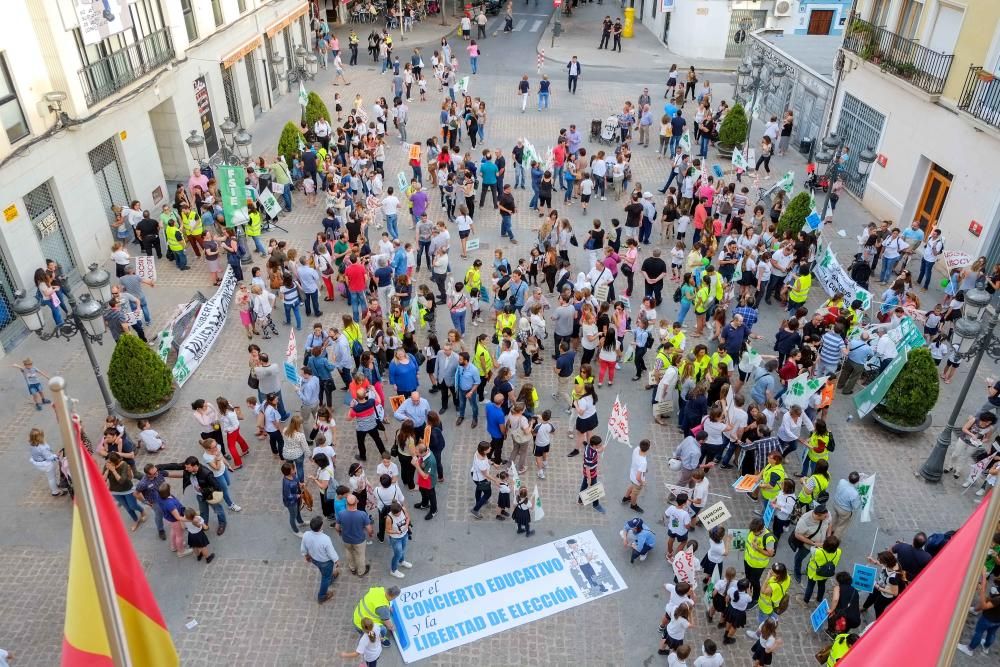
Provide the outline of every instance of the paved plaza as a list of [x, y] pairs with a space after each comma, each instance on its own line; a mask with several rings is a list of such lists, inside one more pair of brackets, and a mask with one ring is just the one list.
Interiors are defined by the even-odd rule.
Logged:
[[[627, 483], [630, 449], [611, 442], [600, 467], [608, 493], [606, 515], [577, 505], [581, 459], [565, 457], [570, 448], [562, 406], [553, 410], [558, 428], [546, 480], [536, 480], [529, 464], [528, 488], [537, 484], [546, 512], [532, 539], [515, 536], [513, 523], [493, 521], [489, 506], [480, 522], [469, 515], [473, 492], [468, 472], [476, 443], [486, 438], [484, 425], [456, 427], [454, 407], [445, 416], [444, 484], [438, 487], [440, 514], [428, 523], [417, 512], [405, 581], [389, 578], [390, 547], [377, 542], [367, 549], [373, 571], [362, 580], [346, 572], [334, 585], [332, 602], [316, 605], [317, 571], [299, 556], [299, 539], [290, 533], [281, 499], [281, 477], [264, 441], [253, 439], [253, 425], [243, 424], [253, 452], [235, 474], [231, 494], [244, 511], [230, 513], [226, 535], [210, 538], [218, 558], [210, 565], [173, 557], [149, 520], [134, 536], [135, 546], [185, 666], [348, 664], [334, 655], [356, 645], [350, 612], [370, 585], [409, 585], [591, 528], [628, 584], [629, 590], [438, 655], [428, 665], [665, 665], [655, 651], [670, 570], [663, 559], [666, 529], [656, 521], [667, 503], [663, 483], [677, 480], [666, 464], [680, 438], [677, 428], [652, 423], [649, 391], [631, 380], [633, 366], [625, 363], [613, 386], [598, 390], [601, 433], [616, 395], [629, 408], [632, 443], [650, 438], [650, 484], [641, 500], [658, 542], [649, 560], [630, 565], [617, 533], [632, 515], [618, 500]], [[59, 433], [51, 411], [36, 412], [12, 363], [30, 355], [44, 372], [64, 375], [90, 437], [97, 440], [104, 408], [80, 340], [43, 342], [29, 337], [10, 355], [0, 374], [0, 413], [6, 426], [0, 453], [6, 491], [0, 498], [0, 645], [16, 654], [18, 667], [56, 665], [61, 642], [71, 513], [66, 498], [50, 498], [44, 479], [28, 464], [27, 432], [40, 426], [55, 446]], [[620, 65], [586, 68], [588, 52], [578, 53], [585, 67], [576, 96], [566, 93], [565, 66], [551, 62], [542, 70], [554, 81], [550, 111], [521, 110], [515, 82], [525, 72], [537, 90], [535, 53], [548, 21], [547, 10], [515, 4], [515, 21], [526, 21], [513, 35], [493, 34], [494, 16], [469, 93], [486, 101], [489, 115], [484, 146], [509, 152], [518, 138], [528, 138], [541, 150], [551, 147], [559, 129], [575, 123], [586, 137], [592, 119], [604, 119], [648, 86], [655, 103], [663, 93], [664, 57], [650, 70], [641, 53], [625, 52]], [[952, 385], [943, 385], [931, 430], [907, 437], [891, 436], [870, 422], [850, 418], [853, 405], [839, 397], [828, 421], [838, 444], [830, 462], [833, 483], [853, 470], [878, 474], [872, 523], [851, 525], [840, 570], [895, 541], [909, 541], [918, 529], [931, 533], [959, 527], [977, 500], [948, 475], [940, 485], [929, 485], [913, 477], [951, 410], [965, 367]], [[138, 461], [178, 461], [197, 452], [198, 426], [187, 407], [193, 399], [225, 396], [237, 405], [253, 392], [246, 386], [248, 341], [234, 313], [211, 353], [182, 391], [176, 407], [154, 425], [168, 439], [165, 451]], [[499, 239], [499, 215], [477, 207], [475, 226], [483, 245], [465, 261], [451, 253], [453, 276], [461, 276], [475, 257], [488, 267], [498, 246], [515, 259], [529, 253], [539, 218], [526, 208], [531, 190], [517, 192], [516, 248]], [[176, 305], [212, 288], [203, 260], [190, 259], [194, 269], [183, 274], [162, 260], [156, 287], [147, 290], [156, 331]], [[791, 608], [778, 627], [784, 642], [773, 663], [784, 667], [815, 664], [813, 655], [826, 641], [812, 633], [800, 590], [793, 583]], [[373, 97], [391, 94], [390, 75], [381, 76], [362, 52], [360, 64], [348, 72], [351, 86], [331, 87], [333, 69], [322, 71], [309, 88], [321, 94], [332, 111], [335, 90], [347, 101], [360, 91], [368, 108]], [[321, 227], [322, 207], [309, 208], [298, 194], [292, 212], [281, 217], [287, 231], [269, 235], [306, 250]], [[252, 128], [255, 152], [271, 158], [283, 123], [299, 116], [294, 94], [287, 96]], [[721, 647], [721, 630], [706, 627], [701, 596], [687, 641], [698, 656], [703, 638], [716, 639], [728, 665], [750, 665], [751, 641], [740, 633], [736, 645]], [[844, 262], [855, 252], [855, 236], [869, 218], [853, 199], [844, 197], [829, 235]], [[437, 136], [440, 95], [432, 83], [427, 102], [411, 102], [410, 138]], [[657, 159], [654, 146], [634, 149], [632, 169], [644, 190], [653, 191], [664, 183], [667, 161]], [[577, 201], [565, 212], [579, 232], [594, 218], [623, 218], [622, 202], [610, 197], [582, 214]], [[339, 475], [356, 452], [340, 391], [335, 394]], [[767, 353], [782, 314], [779, 307], [763, 307], [756, 329]], [[531, 374], [544, 408], [553, 407], [554, 375], [548, 362]], [[727, 527], [746, 527], [755, 506], [740, 496], [724, 499], [733, 515]], [[386, 184], [404, 167], [404, 152], [390, 126]], [[280, 336], [268, 341], [254, 340], [275, 359], [283, 358], [289, 330], [275, 311]], [[792, 151], [771, 163], [775, 174], [794, 169], [801, 184], [805, 159]], [[323, 305], [323, 324], [332, 327], [349, 308], [342, 299]], [[711, 492], [731, 496], [732, 470], [711, 473]], [[469, 71], [463, 40], [450, 37], [464, 76]], [[721, 74], [715, 92], [720, 99], [732, 99], [731, 78]], [[982, 402], [981, 382], [974, 383], [967, 406], [970, 412]], [[658, 315], [672, 320], [678, 306], [666, 297]], [[420, 383], [433, 408], [440, 407], [423, 371]], [[791, 566], [792, 554], [783, 539], [775, 559]], [[381, 665], [402, 664], [394, 647], [384, 652]], [[105, 369], [113, 348], [109, 338], [97, 353]], [[438, 309], [437, 332], [451, 328], [445, 309]], [[409, 220], [399, 216], [402, 238], [414, 240]], [[431, 219], [440, 215], [439, 196], [431, 192]], [[471, 329], [465, 340], [492, 329], [491, 322]], [[402, 58], [417, 42], [396, 42]], [[741, 553], [732, 553], [726, 561], [742, 570]], [[419, 45], [428, 60], [437, 38]], [[808, 305], [818, 307], [822, 296], [815, 288]], [[304, 318], [299, 350], [313, 318]], [[298, 405], [290, 386], [285, 389], [290, 408]], [[692, 535], [705, 545], [705, 531], [697, 528]], [[584, 140], [588, 151], [609, 149]], [[935, 284], [926, 301], [941, 298]], [[415, 283], [430, 283], [425, 268]], [[602, 11], [617, 12], [617, 3], [606, 3]], [[977, 664], [960, 654], [955, 664]], [[577, 249], [574, 268], [585, 254]], [[340, 539], [333, 540], [343, 559]]]

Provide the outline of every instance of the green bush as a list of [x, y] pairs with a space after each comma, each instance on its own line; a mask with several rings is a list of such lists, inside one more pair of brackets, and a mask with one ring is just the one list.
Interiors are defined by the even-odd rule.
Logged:
[[779, 238], [784, 238], [786, 232], [790, 232], [795, 237], [806, 223], [806, 219], [812, 210], [810, 197], [808, 192], [802, 191], [793, 197], [787, 204], [779, 220], [777, 231]]
[[125, 334], [118, 339], [108, 369], [108, 377], [111, 391], [122, 409], [132, 412], [150, 411], [162, 405], [171, 395], [174, 389], [171, 371], [157, 353], [135, 335]]
[[293, 155], [299, 151], [300, 144], [305, 144], [304, 137], [296, 124], [290, 121], [285, 124], [280, 136], [277, 150], [278, 154], [284, 158], [287, 165], [291, 168]]
[[741, 146], [746, 140], [749, 127], [749, 122], [744, 109], [741, 104], [736, 103], [726, 114], [719, 129], [719, 136], [718, 143], [728, 147]]
[[309, 92], [305, 113], [305, 119], [310, 129], [316, 121], [323, 118], [330, 122], [331, 118], [328, 109], [320, 96], [314, 92]]
[[939, 393], [939, 387], [937, 370], [928, 347], [921, 347], [910, 351], [906, 362], [881, 403], [875, 410], [884, 419], [898, 425], [913, 427], [921, 425], [936, 403]]

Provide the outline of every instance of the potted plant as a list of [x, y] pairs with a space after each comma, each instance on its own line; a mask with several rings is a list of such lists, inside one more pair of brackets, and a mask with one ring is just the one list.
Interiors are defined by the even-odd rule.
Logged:
[[784, 238], [786, 233], [791, 233], [794, 237], [801, 231], [806, 224], [806, 219], [812, 210], [811, 200], [808, 192], [802, 191], [793, 197], [787, 204], [779, 220], [777, 228], [777, 233], [779, 238]]
[[119, 413], [126, 417], [136, 419], [158, 416], [166, 412], [176, 401], [177, 394], [171, 371], [155, 351], [135, 335], [125, 334], [120, 337], [116, 344], [108, 369], [108, 375], [110, 390], [116, 400]]
[[979, 69], [978, 76], [979, 80], [987, 83], [992, 82], [995, 78], [993, 74], [983, 69]]
[[930, 426], [931, 418], [930, 413], [936, 403], [939, 393], [939, 384], [936, 366], [928, 348], [922, 347], [910, 351], [906, 362], [880, 404], [873, 410], [874, 420], [888, 430], [897, 433], [907, 433], [923, 431]]
[[329, 123], [331, 119], [328, 109], [320, 96], [314, 92], [309, 92], [307, 98], [307, 103], [305, 111], [305, 120], [308, 127], [312, 127], [316, 121], [323, 117]]
[[735, 103], [726, 114], [719, 128], [719, 137], [716, 143], [716, 148], [720, 157], [731, 158], [733, 151], [737, 146], [741, 146], [746, 141], [749, 128], [749, 122], [746, 112], [741, 104]]
[[305, 140], [301, 132], [296, 124], [292, 122], [287, 122], [284, 127], [280, 136], [277, 150], [278, 154], [284, 158], [286, 164], [291, 168], [293, 155], [299, 151], [301, 146], [305, 144]]

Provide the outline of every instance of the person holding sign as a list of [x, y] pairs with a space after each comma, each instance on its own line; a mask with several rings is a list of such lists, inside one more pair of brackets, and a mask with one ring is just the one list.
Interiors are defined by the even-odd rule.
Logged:
[[887, 550], [879, 553], [877, 558], [867, 557], [868, 562], [880, 566], [876, 579], [874, 591], [868, 595], [861, 612], [867, 611], [871, 607], [875, 607], [875, 616], [877, 620], [885, 610], [900, 592], [899, 584], [903, 578], [903, 574], [896, 557], [891, 551]]
[[666, 559], [672, 561], [674, 554], [674, 540], [678, 541], [678, 549], [683, 550], [688, 540], [688, 532], [696, 521], [688, 511], [689, 496], [685, 493], [679, 493], [675, 499], [675, 505], [667, 508], [664, 513], [664, 521], [668, 529], [668, 535]]

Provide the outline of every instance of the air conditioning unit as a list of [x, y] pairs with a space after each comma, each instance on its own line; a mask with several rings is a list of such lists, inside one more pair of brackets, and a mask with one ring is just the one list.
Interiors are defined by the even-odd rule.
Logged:
[[775, 17], [787, 17], [791, 15], [792, 11], [792, 4], [791, 0], [777, 0], [775, 4], [773, 13]]

